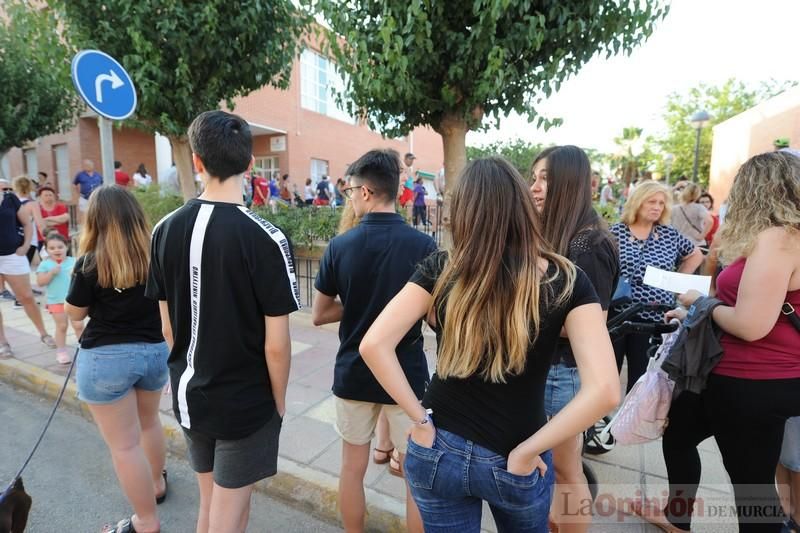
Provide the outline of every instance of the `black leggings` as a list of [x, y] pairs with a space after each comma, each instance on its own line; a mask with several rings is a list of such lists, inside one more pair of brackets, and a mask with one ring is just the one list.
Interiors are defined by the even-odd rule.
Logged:
[[752, 380], [713, 375], [708, 380], [707, 389], [700, 394], [684, 392], [672, 404], [669, 414], [669, 422], [661, 442], [670, 485], [670, 497], [664, 511], [671, 523], [682, 529], [690, 530], [693, 506], [701, 474], [701, 463], [697, 448], [698, 443], [714, 435], [733, 486], [741, 533], [780, 532], [783, 516], [774, 483], [775, 473], [779, 458], [786, 418], [800, 415], [800, 379]]
[[627, 356], [627, 383], [626, 392], [629, 392], [632, 387], [645, 371], [648, 364], [648, 357], [647, 353], [650, 346], [650, 334], [631, 333], [618, 338], [613, 342], [613, 346], [616, 358], [618, 372], [620, 372], [623, 364], [623, 359]]

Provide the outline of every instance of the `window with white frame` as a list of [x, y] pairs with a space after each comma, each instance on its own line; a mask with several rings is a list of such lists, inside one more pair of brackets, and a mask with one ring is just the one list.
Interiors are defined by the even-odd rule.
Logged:
[[301, 53], [301, 103], [302, 107], [328, 116], [336, 119], [356, 124], [356, 120], [341, 106], [337, 104], [334, 93], [344, 89], [344, 80], [337, 70], [335, 64], [324, 56], [312, 50], [306, 49]]
[[256, 173], [271, 180], [273, 178], [278, 179], [280, 176], [279, 162], [277, 156], [266, 156], [264, 157], [257, 157], [255, 160]]
[[38, 179], [38, 163], [36, 149], [27, 149], [23, 151], [23, 155], [25, 166], [25, 171], [28, 177]]
[[328, 175], [329, 164], [328, 161], [319, 159], [313, 159], [312, 157], [311, 162], [310, 173], [310, 177], [314, 183], [320, 181], [323, 175]]

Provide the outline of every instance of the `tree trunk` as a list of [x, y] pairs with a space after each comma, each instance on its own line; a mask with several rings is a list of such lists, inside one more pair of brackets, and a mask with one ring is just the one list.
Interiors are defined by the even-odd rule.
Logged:
[[197, 196], [197, 191], [194, 176], [191, 155], [192, 154], [188, 139], [185, 135], [183, 136], [170, 136], [169, 139], [172, 149], [172, 156], [175, 163], [182, 194], [185, 202]]
[[450, 223], [450, 205], [452, 193], [463, 169], [466, 165], [466, 137], [469, 127], [466, 119], [459, 115], [445, 115], [436, 131], [441, 135], [443, 143], [445, 175], [445, 190], [442, 220], [444, 228], [442, 235], [443, 248], [451, 246]]

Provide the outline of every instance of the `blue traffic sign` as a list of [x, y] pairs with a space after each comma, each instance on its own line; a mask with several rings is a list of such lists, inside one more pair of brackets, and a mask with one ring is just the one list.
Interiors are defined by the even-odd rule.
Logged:
[[72, 79], [76, 89], [85, 102], [100, 115], [113, 120], [123, 120], [132, 115], [136, 107], [137, 101], [137, 95], [131, 78], [119, 62], [106, 53], [96, 50], [83, 50], [73, 58], [71, 67]]

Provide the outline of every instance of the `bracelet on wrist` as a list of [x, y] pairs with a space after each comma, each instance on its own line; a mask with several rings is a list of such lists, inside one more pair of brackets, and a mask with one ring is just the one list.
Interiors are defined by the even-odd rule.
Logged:
[[432, 424], [432, 420], [431, 416], [433, 413], [432, 409], [426, 409], [424, 418], [418, 419], [412, 419], [415, 425], [422, 426]]

